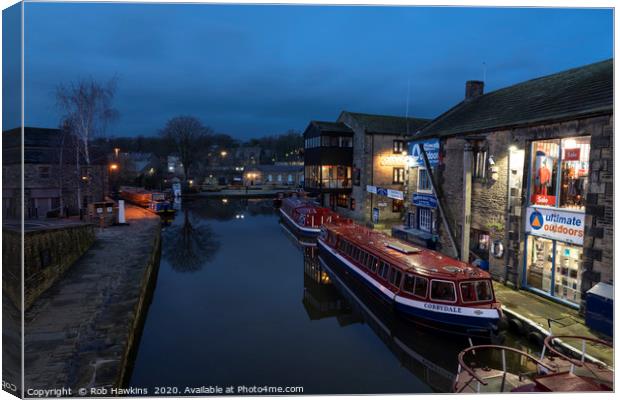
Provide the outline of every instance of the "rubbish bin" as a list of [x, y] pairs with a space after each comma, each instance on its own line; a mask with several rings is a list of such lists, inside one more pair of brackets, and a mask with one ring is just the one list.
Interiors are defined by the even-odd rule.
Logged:
[[587, 326], [594, 330], [609, 336], [613, 338], [613, 286], [602, 282], [600, 282], [586, 292], [586, 308], [585, 313]]

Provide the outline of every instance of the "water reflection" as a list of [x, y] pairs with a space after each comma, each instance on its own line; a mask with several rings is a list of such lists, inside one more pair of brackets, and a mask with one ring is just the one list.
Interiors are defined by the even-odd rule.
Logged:
[[417, 377], [420, 378], [436, 392], [450, 392], [452, 383], [456, 373], [456, 356], [467, 344], [463, 338], [440, 335], [423, 327], [414, 325], [398, 316], [389, 308], [356, 285], [347, 277], [340, 277], [326, 265], [319, 261], [316, 247], [304, 247], [304, 303], [310, 319], [336, 317], [341, 327], [355, 323], [367, 324], [397, 358], [401, 364]]
[[169, 226], [163, 231], [163, 256], [170, 264], [175, 271], [182, 272], [195, 272], [201, 269], [205, 264], [213, 259], [219, 248], [220, 244], [210, 226], [204, 220], [193, 217], [194, 211], [190, 212], [189, 207], [182, 210], [182, 218]]

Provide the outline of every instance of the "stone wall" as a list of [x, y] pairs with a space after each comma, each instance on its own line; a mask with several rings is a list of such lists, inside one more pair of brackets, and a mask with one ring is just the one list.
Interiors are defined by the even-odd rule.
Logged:
[[[531, 142], [535, 140], [555, 139], [587, 135], [591, 135], [589, 183], [586, 204], [584, 251], [582, 285], [583, 294], [599, 281], [613, 284], [613, 115], [602, 116], [487, 133], [476, 137], [488, 144], [488, 155], [493, 158], [497, 171], [497, 179], [472, 180], [471, 215], [471, 228], [489, 231], [492, 240], [502, 240], [506, 256], [499, 259], [489, 257], [490, 271], [497, 280], [507, 279], [518, 287], [522, 280], [524, 258], [525, 222], [526, 209], [529, 203], [527, 193], [530, 176]], [[465, 142], [464, 137], [450, 137], [441, 141], [442, 163], [437, 169], [435, 176], [441, 188], [449, 219], [457, 237], [457, 245], [460, 245], [463, 203], [463, 153]], [[508, 159], [511, 146], [522, 155], [523, 164], [517, 172], [521, 185], [520, 190], [508, 191]], [[440, 250], [446, 254], [452, 254], [453, 250], [443, 225], [438, 221], [440, 241]], [[512, 205], [507, 213], [507, 197], [510, 192]], [[415, 185], [414, 177], [411, 173], [408, 184]]]
[[[47, 289], [52, 286], [91, 245], [95, 239], [94, 227], [89, 224], [75, 224], [73, 225], [28, 231], [24, 232], [24, 302], [26, 310]], [[20, 262], [15, 262], [9, 259], [19, 256], [20, 250], [21, 235], [18, 231], [3, 229], [3, 264], [9, 267], [3, 280], [3, 290], [19, 308], [21, 296], [17, 291], [21, 291], [21, 286], [19, 282], [21, 278]]]

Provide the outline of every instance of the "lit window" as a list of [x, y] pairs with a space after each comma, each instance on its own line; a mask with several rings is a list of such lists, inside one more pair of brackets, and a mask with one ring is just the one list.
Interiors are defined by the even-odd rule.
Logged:
[[405, 173], [405, 169], [403, 168], [396, 167], [394, 168], [393, 169], [393, 183], [396, 184], [400, 184], [404, 183], [405, 177], [404, 178]]
[[428, 172], [425, 168], [418, 168], [418, 191], [421, 192], [430, 192], [432, 191], [432, 187], [430, 179]]
[[402, 140], [394, 140], [393, 143], [393, 153], [396, 154], [402, 154], [404, 150], [405, 146], [405, 142]]
[[485, 179], [487, 175], [487, 171], [488, 151], [484, 143], [480, 141], [481, 142], [474, 142], [473, 160], [474, 162], [472, 178], [477, 179]]

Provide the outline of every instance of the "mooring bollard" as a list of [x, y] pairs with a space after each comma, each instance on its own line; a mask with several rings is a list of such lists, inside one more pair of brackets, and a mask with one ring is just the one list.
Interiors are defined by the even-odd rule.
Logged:
[[124, 224], [126, 223], [125, 218], [125, 213], [124, 200], [119, 200], [118, 203], [118, 223], [120, 224]]

